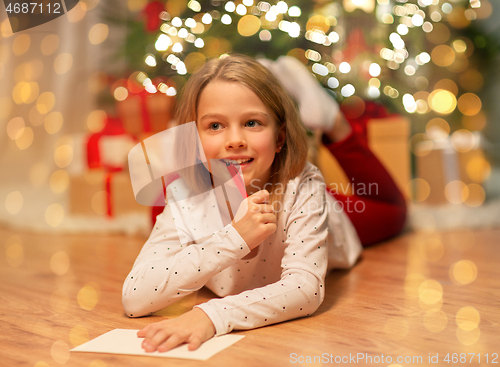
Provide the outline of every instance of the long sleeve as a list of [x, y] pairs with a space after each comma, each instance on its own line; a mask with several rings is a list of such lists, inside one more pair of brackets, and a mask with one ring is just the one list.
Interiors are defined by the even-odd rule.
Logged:
[[[216, 328], [217, 335], [225, 334], [234, 329], [249, 329], [310, 315], [319, 307], [324, 297], [324, 280], [327, 268], [328, 244], [328, 219], [325, 201], [325, 187], [322, 177], [316, 167], [310, 166], [301, 176], [300, 179], [294, 180], [288, 184], [283, 209], [280, 216], [276, 233], [263, 242], [256, 259], [249, 261], [240, 261], [237, 265], [223, 271], [216, 277], [221, 278], [218, 285], [222, 284], [230, 277], [235, 284], [237, 275], [252, 276], [251, 288], [259, 282], [269, 284], [219, 299], [214, 299], [198, 306], [210, 317]], [[281, 266], [276, 276], [277, 280], [271, 283], [266, 280], [272, 277], [274, 261], [274, 268]], [[245, 266], [252, 270], [255, 274], [245, 274]], [[238, 290], [238, 285], [233, 285], [232, 291]]]
[[199, 289], [213, 276], [248, 254], [250, 250], [236, 230], [230, 225], [215, 233], [202, 243], [187, 245], [180, 242], [169, 205], [159, 217], [152, 234], [142, 249], [123, 285], [122, 300], [125, 311], [128, 316], [134, 317], [147, 315], [155, 312], [173, 303], [183, 297]]

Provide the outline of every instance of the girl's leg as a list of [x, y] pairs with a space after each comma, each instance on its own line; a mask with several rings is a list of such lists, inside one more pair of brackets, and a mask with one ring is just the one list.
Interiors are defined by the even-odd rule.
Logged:
[[351, 182], [354, 196], [348, 196], [338, 193], [330, 192], [335, 198], [343, 204], [344, 210], [355, 227], [363, 246], [367, 246], [397, 235], [403, 228], [406, 217], [406, 201], [389, 174], [384, 167], [371, 151], [365, 141], [357, 134], [351, 131], [344, 139], [334, 142], [324, 136], [323, 143], [335, 157]]

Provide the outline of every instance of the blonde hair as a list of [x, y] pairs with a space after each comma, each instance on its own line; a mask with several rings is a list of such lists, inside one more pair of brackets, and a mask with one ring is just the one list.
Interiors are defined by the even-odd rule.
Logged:
[[[178, 125], [197, 120], [197, 106], [202, 91], [212, 80], [241, 83], [255, 93], [270, 110], [277, 125], [276, 137], [283, 128], [285, 132], [285, 141], [280, 150], [276, 155], [271, 167], [270, 184], [270, 202], [277, 208], [282, 202], [284, 191], [289, 180], [300, 174], [306, 163], [308, 150], [306, 138], [306, 130], [300, 120], [297, 109], [293, 101], [277, 79], [263, 66], [251, 57], [243, 55], [233, 55], [222, 58], [208, 60], [198, 71], [192, 75], [184, 87], [176, 113], [176, 120]], [[201, 182], [194, 180], [194, 184], [198, 186], [197, 192], [206, 190], [208, 182]], [[186, 145], [179, 141], [180, 146]], [[277, 188], [281, 187], [281, 192]]]

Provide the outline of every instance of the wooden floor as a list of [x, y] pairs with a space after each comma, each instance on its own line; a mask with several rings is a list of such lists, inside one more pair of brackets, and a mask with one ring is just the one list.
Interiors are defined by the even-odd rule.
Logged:
[[[343, 365], [380, 366], [430, 366], [429, 357], [438, 355], [440, 365], [493, 366], [500, 362], [500, 228], [472, 232], [467, 230], [437, 233], [410, 233], [366, 250], [358, 264], [351, 271], [335, 271], [327, 277], [327, 296], [319, 310], [311, 317], [244, 332], [245, 338], [202, 364], [208, 366], [252, 366], [329, 365], [336, 361]], [[121, 366], [199, 366], [202, 362], [163, 358], [68, 352], [71, 348], [116, 328], [137, 329], [166, 315], [175, 316], [210, 298], [210, 291], [202, 290], [155, 316], [130, 320], [124, 315], [121, 303], [121, 285], [144, 241], [140, 238], [111, 236], [55, 236], [18, 233], [0, 229], [0, 316], [0, 358], [2, 366], [83, 366], [88, 367]], [[453, 363], [454, 352], [459, 361]], [[444, 360], [449, 352], [449, 364]]]

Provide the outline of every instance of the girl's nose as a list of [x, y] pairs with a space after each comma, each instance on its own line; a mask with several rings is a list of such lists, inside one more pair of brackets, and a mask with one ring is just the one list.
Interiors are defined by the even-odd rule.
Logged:
[[244, 132], [240, 129], [236, 128], [229, 130], [227, 139], [226, 144], [226, 148], [238, 149], [247, 147], [246, 146], [246, 141]]

